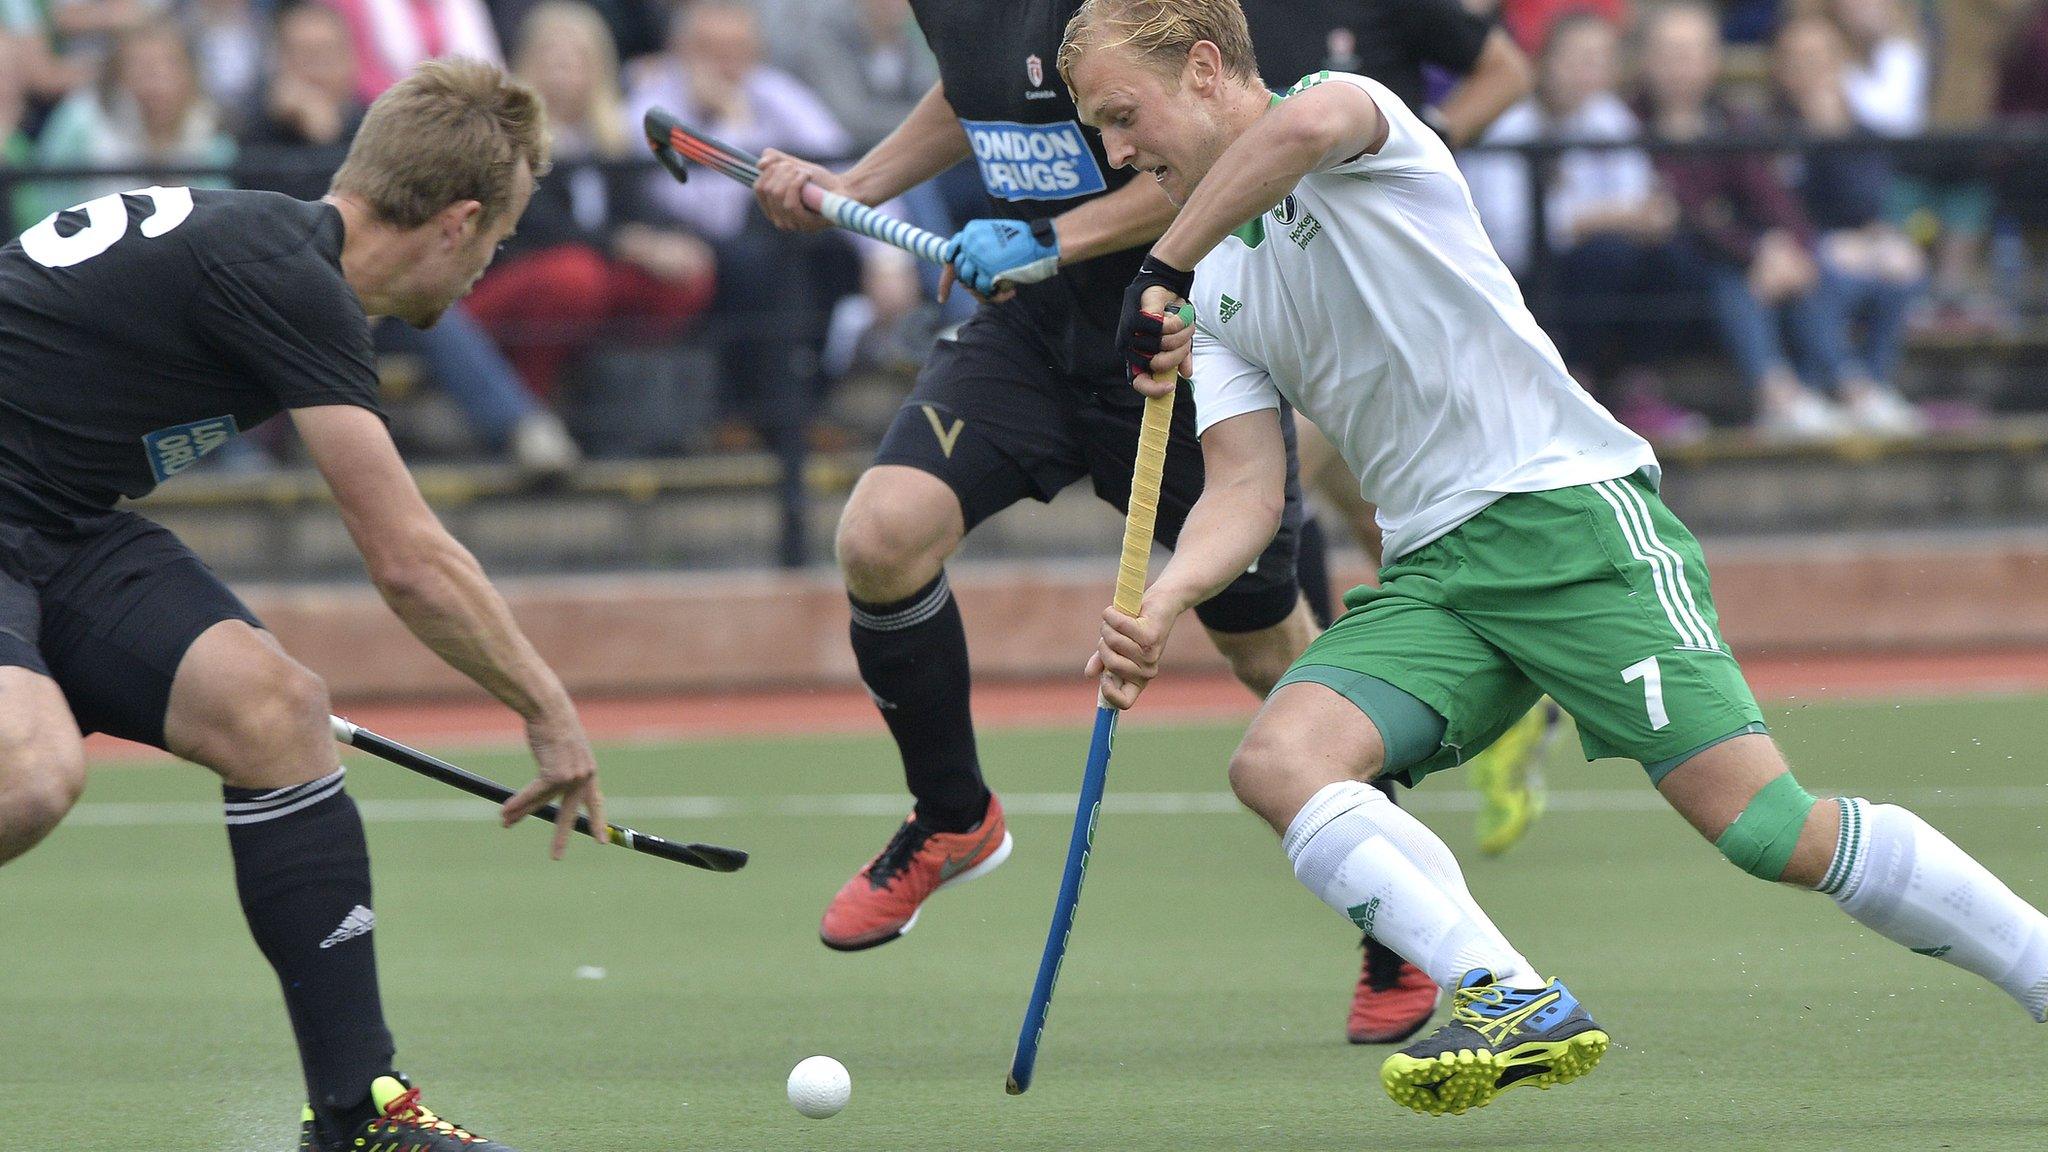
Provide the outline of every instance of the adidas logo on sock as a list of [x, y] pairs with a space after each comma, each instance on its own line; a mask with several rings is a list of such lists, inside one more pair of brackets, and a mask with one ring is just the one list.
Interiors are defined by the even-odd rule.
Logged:
[[322, 949], [326, 949], [368, 933], [375, 927], [375, 914], [370, 908], [360, 905], [356, 905], [333, 932], [318, 945]]

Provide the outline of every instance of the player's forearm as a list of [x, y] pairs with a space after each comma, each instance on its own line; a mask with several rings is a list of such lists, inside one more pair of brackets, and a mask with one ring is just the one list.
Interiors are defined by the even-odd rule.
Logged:
[[1496, 27], [1489, 35], [1472, 72], [1448, 94], [1437, 110], [1451, 147], [1462, 147], [1477, 140], [1496, 119], [1533, 89], [1534, 71], [1527, 58], [1502, 29]]
[[1090, 200], [1056, 217], [1054, 224], [1059, 243], [1060, 262], [1067, 265], [1110, 253], [1151, 244], [1163, 234], [1174, 218], [1177, 210], [1153, 180], [1141, 178], [1131, 181], [1113, 193]]
[[373, 565], [371, 576], [381, 595], [410, 631], [438, 655], [530, 722], [573, 714], [573, 706], [558, 678], [523, 635], [506, 604], [469, 551], [450, 536], [440, 532], [439, 538], [421, 542], [407, 558]]
[[1248, 570], [1267, 548], [1280, 525], [1284, 509], [1284, 491], [1249, 479], [1234, 483], [1209, 483], [1188, 513], [1170, 560], [1146, 595], [1148, 613], [1164, 608], [1173, 618], [1215, 596]]
[[971, 154], [969, 142], [958, 118], [944, 94], [942, 85], [934, 85], [895, 130], [872, 149], [843, 177], [853, 199], [871, 206], [879, 205], [932, 178]]

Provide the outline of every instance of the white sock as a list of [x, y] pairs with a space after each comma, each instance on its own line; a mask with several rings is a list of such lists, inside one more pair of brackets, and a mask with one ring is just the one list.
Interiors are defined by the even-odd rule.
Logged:
[[1818, 890], [1830, 895], [1850, 916], [1881, 935], [1921, 954], [1934, 956], [1990, 980], [2011, 995], [2039, 1021], [2048, 1022], [2048, 919], [1933, 827], [1905, 808], [1841, 797], [1842, 828], [1835, 859]]
[[1546, 984], [1524, 957], [1514, 949], [1471, 897], [1455, 859], [1437, 835], [1370, 785], [1349, 780], [1328, 785], [1313, 796], [1291, 822], [1282, 842], [1299, 880], [1326, 903], [1423, 970], [1440, 986], [1452, 990], [1469, 970], [1484, 969], [1512, 988], [1541, 988]]

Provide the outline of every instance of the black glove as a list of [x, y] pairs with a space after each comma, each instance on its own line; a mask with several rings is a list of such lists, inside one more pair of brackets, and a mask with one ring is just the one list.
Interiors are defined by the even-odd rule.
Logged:
[[1147, 290], [1155, 285], [1167, 288], [1177, 301], [1187, 299], [1192, 290], [1194, 272], [1178, 270], [1148, 254], [1124, 295], [1117, 334], [1128, 368], [1134, 378], [1149, 375], [1151, 358], [1160, 352], [1163, 333], [1163, 316], [1159, 313], [1146, 313], [1141, 308], [1141, 300]]

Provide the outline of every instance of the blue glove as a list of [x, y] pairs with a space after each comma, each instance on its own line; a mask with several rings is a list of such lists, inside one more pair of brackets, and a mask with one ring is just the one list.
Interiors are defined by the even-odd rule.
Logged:
[[971, 221], [950, 240], [946, 255], [960, 281], [984, 297], [993, 295], [1005, 285], [1035, 284], [1058, 273], [1059, 247], [1050, 217], [1026, 222], [1006, 219], [979, 219]]

